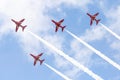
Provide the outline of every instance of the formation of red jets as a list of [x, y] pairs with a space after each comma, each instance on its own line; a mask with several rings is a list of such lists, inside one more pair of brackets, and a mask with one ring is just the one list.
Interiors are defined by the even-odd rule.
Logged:
[[[21, 27], [23, 32], [24, 30], [27, 26], [28, 25], [23, 26], [22, 24], [21, 26], [22, 22], [26, 19], [19, 20], [21, 21], [16, 21], [12, 19], [11, 19], [16, 25], [16, 27], [15, 31], [17, 32], [20, 26]], [[59, 22], [52, 20], [51, 20], [55, 25], [56, 26], [55, 31], [56, 33], [60, 27], [62, 29], [62, 33], [63, 31], [66, 26], [63, 26], [61, 25], [64, 20], [63, 18], [62, 20], [58, 21]], [[99, 23], [100, 19], [96, 19], [96, 15], [97, 17], [99, 13], [97, 12], [96, 14], [92, 15], [88, 13], [86, 14], [91, 18], [90, 21], [90, 25], [94, 24], [93, 23], [93, 21], [96, 21], [96, 25]]]
[[[43, 62], [44, 61], [46, 60], [44, 59], [40, 60], [42, 59], [40, 59], [43, 54], [44, 53], [41, 53], [37, 55], [30, 54], [34, 59], [34, 67], [39, 60], [40, 64], [40, 66]], [[16, 32], [17, 32], [20, 26], [21, 27], [23, 32], [24, 30], [27, 26], [28, 25], [23, 26], [22, 23], [25, 19], [19, 20], [21, 21], [16, 21], [12, 19], [11, 19], [16, 25], [15, 33]], [[61, 24], [63, 23], [64, 19], [63, 19], [59, 21], [58, 22], [53, 20], [51, 20], [55, 25], [56, 26], [55, 31], [56, 33], [60, 27], [62, 29], [62, 33], [63, 31], [66, 26], [62, 26]], [[96, 25], [99, 23], [100, 19], [96, 19], [96, 16], [100, 13], [93, 14], [95, 15], [92, 15], [88, 13], [86, 14], [91, 18], [90, 23], [90, 27], [93, 23], [93, 21], [96, 21]]]

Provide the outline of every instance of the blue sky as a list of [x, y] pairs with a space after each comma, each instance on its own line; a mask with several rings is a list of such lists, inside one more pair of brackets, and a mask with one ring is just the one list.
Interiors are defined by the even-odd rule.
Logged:
[[111, 59], [115, 62], [120, 65], [120, 41], [112, 35], [99, 24], [96, 26], [94, 23], [92, 27], [89, 24], [89, 17], [85, 14], [88, 12], [92, 14], [93, 14], [97, 12], [101, 13], [97, 16], [98, 20], [100, 17], [102, 23], [112, 30], [114, 32], [119, 35], [120, 35], [120, 31], [119, 27], [120, 23], [120, 2], [119, 0], [113, 1], [115, 0], [96, 0], [92, 1], [88, 0], [81, 1], [77, 0], [58, 0], [60, 1], [52, 0], [43, 0], [45, 1], [39, 0], [22, 0], [18, 1], [10, 0], [12, 1], [6, 0], [2, 0], [0, 4], [0, 60], [0, 80], [39, 80], [37, 79], [46, 80], [64, 80], [64, 79], [54, 72], [45, 66], [44, 64], [40, 66], [38, 63], [36, 66], [33, 66], [33, 58], [29, 55], [30, 53], [37, 54], [43, 52], [44, 54], [41, 59], [45, 58], [45, 62], [62, 73], [68, 77], [73, 80], [94, 80], [93, 78], [86, 73], [79, 69], [62, 57], [56, 54], [57, 53], [53, 50], [52, 50], [42, 43], [36, 38], [34, 37], [30, 34], [26, 32], [22, 32], [20, 28], [16, 34], [15, 29], [15, 24], [11, 22], [11, 19], [19, 20], [23, 18], [27, 19], [23, 22], [23, 25], [27, 25], [27, 29], [46, 40], [57, 48], [61, 50], [71, 57], [73, 58], [81, 64], [85, 66], [96, 74], [103, 78], [105, 80], [120, 80], [120, 70], [119, 70], [107, 62], [97, 55], [92, 51], [82, 44], [80, 43], [66, 32], [61, 32], [61, 30], [59, 30], [56, 34], [54, 31], [54, 25], [51, 21], [51, 19], [58, 21], [61, 19], [65, 19], [64, 23], [62, 24], [67, 26], [66, 29], [82, 39], [95, 48]]

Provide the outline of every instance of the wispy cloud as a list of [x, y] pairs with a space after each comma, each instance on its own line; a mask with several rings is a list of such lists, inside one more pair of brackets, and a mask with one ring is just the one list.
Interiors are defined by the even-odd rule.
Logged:
[[57, 52], [57, 54], [63, 57], [77, 67], [81, 70], [85, 72], [90, 76], [96, 80], [99, 79], [100, 80], [104, 80], [102, 78], [93, 72], [83, 65], [82, 65], [78, 62], [64, 53], [64, 52], [58, 49], [46, 41], [40, 37], [36, 35], [30, 31], [26, 31], [29, 33], [39, 40], [43, 43], [48, 47], [51, 49], [52, 49]]
[[120, 40], [120, 36], [115, 33], [111, 30], [101, 23], [100, 23], [104, 29], [105, 29], [115, 37]]
[[68, 77], [57, 70], [49, 65], [45, 63], [43, 64], [45, 65], [53, 71], [63, 78], [63, 79], [68, 80], [73, 80], [69, 78]]
[[[114, 5], [108, 9], [106, 9], [105, 8], [104, 13], [107, 18], [107, 20], [108, 24], [105, 25], [108, 25], [108, 29], [109, 28], [119, 36], [120, 36], [120, 29], [119, 31], [120, 25], [119, 27], [120, 23], [120, 6], [118, 5]], [[120, 41], [119, 41], [116, 39], [112, 40], [114, 39], [110, 39], [111, 37], [111, 36], [107, 37], [109, 38], [110, 44], [111, 49], [115, 51], [115, 53], [113, 53], [114, 59], [115, 60], [119, 63], [119, 59], [118, 58], [120, 54], [119, 55], [120, 50], [119, 47], [120, 49], [119, 43], [120, 45]], [[112, 36], [112, 37], [113, 37], [114, 36]], [[117, 56], [118, 56], [118, 57], [117, 58]]]
[[113, 61], [113, 60], [106, 56], [102, 53], [93, 47], [88, 44], [78, 37], [69, 31], [67, 29], [66, 32], [72, 36], [77, 40], [83, 44], [91, 50], [95, 52], [95, 53], [106, 61], [108, 62], [113, 66], [119, 70], [120, 70], [120, 65]]
[[[13, 1], [6, 0], [2, 0], [0, 4], [0, 8], [2, 14], [3, 13], [5, 17], [5, 24], [0, 27], [0, 32], [3, 34], [0, 34], [1, 35], [7, 34], [13, 32], [14, 35], [18, 34], [17, 35], [18, 38], [19, 36], [19, 41], [24, 50], [25, 51], [29, 52], [33, 51], [33, 52], [37, 53], [39, 52], [37, 51], [42, 49], [44, 45], [43, 45], [36, 40], [28, 34], [27, 33], [23, 33], [20, 31], [17, 33], [14, 32], [15, 25], [9, 20], [12, 18], [18, 20], [22, 18], [26, 18], [25, 22], [22, 24], [27, 25], [28, 25], [28, 29], [33, 31], [42, 36], [51, 43], [55, 45], [57, 48], [62, 49], [63, 42], [67, 41], [66, 40], [66, 38], [63, 39], [63, 35], [56, 34], [52, 34], [50, 25], [51, 27], [50, 19], [53, 17], [43, 13], [51, 8], [53, 10], [57, 8], [59, 12], [59, 9], [60, 11], [62, 5], [66, 5], [70, 7], [71, 8], [70, 6], [83, 9], [87, 7], [87, 4], [92, 4], [93, 2], [94, 1], [86, 0], [82, 1], [78, 0], [68, 0], [70, 1], [64, 0], [58, 0], [60, 1], [52, 0], [43, 0], [45, 1], [39, 0], [35, 0], [37, 1], [31, 0], [23, 0], [17, 1], [11, 0]], [[72, 52], [73, 57], [79, 61], [83, 64], [87, 65], [91, 64], [88, 62], [91, 60], [92, 52], [83, 47], [79, 47], [76, 41], [71, 41], [71, 47], [73, 54]], [[100, 40], [107, 36], [106, 32], [102, 29], [100, 28], [98, 28], [94, 30], [87, 30], [84, 35], [80, 36], [83, 39], [88, 42], [94, 41], [96, 40]], [[119, 7], [115, 8], [117, 9], [111, 9], [110, 11], [106, 12], [105, 11], [107, 18], [112, 18], [112, 20], [114, 24], [109, 24], [112, 30], [116, 32], [118, 34], [120, 34], [119, 27]], [[57, 58], [55, 58], [56, 63], [61, 64], [57, 66], [65, 65], [62, 67], [64, 67], [68, 68], [69, 64], [65, 61], [62, 65], [61, 63], [65, 60], [57, 57], [59, 56], [53, 56]], [[119, 46], [115, 44], [118, 42], [114, 42], [110, 45], [113, 46], [110, 48], [114, 49], [119, 50]], [[68, 72], [72, 72], [76, 73], [78, 72], [76, 68], [72, 67], [73, 70], [69, 69]], [[103, 0], [101, 0], [101, 5], [104, 5], [104, 2], [102, 3]], [[66, 71], [62, 71], [65, 72], [69, 75], [71, 75], [71, 73], [67, 73]], [[76, 51], [76, 46], [78, 46], [77, 49]], [[84, 55], [81, 56], [82, 52]], [[77, 53], [81, 52], [80, 53], [80, 54]], [[116, 13], [113, 13], [114, 12]], [[73, 46], [75, 47], [72, 47]], [[85, 58], [87, 59], [84, 59]]]
[[[76, 0], [68, 0], [70, 1], [62, 0], [57, 1], [55, 0], [43, 0], [45, 1], [39, 0], [35, 0], [37, 1], [31, 0], [22, 0], [18, 1], [10, 0], [12, 1], [6, 0], [2, 0], [0, 4], [0, 9], [2, 14], [4, 14], [5, 22], [0, 28], [1, 36], [12, 32], [12, 34], [16, 36], [17, 37], [21, 47], [22, 47], [25, 52], [25, 53], [34, 52], [32, 53], [37, 53], [42, 50], [43, 50], [43, 46], [44, 47], [46, 51], [50, 51], [45, 53], [51, 54], [51, 51], [47, 49], [35, 39], [28, 34], [24, 32], [23, 34], [20, 29], [18, 32], [19, 33], [16, 33], [14, 32], [15, 28], [15, 24], [11, 22], [11, 18], [12, 18], [19, 21], [20, 19], [24, 18], [26, 19], [23, 24], [28, 26], [27, 29], [32, 30], [32, 31], [37, 33], [44, 37], [47, 40], [58, 48], [62, 50], [62, 46], [64, 41], [66, 41], [64, 36], [64, 38], [63, 39], [63, 35], [57, 34], [58, 35], [51, 33], [51, 25], [50, 21], [52, 17], [53, 16], [47, 16], [49, 15], [45, 14], [45, 11], [48, 11], [50, 9], [58, 9], [59, 12], [61, 10], [61, 6], [64, 5], [68, 6], [68, 7], [72, 6], [73, 7], [81, 7], [81, 9], [83, 9], [87, 7], [86, 5], [93, 3], [91, 2], [93, 1], [86, 0], [82, 1]], [[56, 58], [59, 56], [53, 56], [56, 57], [55, 60], [56, 62], [57, 60], [59, 65], [60, 64], [62, 63], [60, 62], [64, 60], [60, 58]], [[68, 66], [68, 62], [66, 62], [66, 69]], [[65, 67], [64, 65], [63, 67]], [[65, 72], [64, 70], [63, 72]]]

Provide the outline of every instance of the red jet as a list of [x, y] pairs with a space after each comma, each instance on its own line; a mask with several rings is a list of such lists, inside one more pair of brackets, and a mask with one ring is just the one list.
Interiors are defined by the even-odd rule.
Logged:
[[34, 59], [34, 66], [35, 66], [37, 61], [40, 61], [40, 66], [42, 64], [45, 59], [41, 60], [39, 58], [44, 54], [42, 53], [41, 53], [36, 56], [32, 54], [30, 54]]
[[65, 20], [63, 19], [61, 20], [58, 22], [57, 22], [53, 20], [51, 20], [56, 26], [55, 32], [57, 32], [59, 27], [62, 28], [62, 33], [63, 31], [66, 26], [61, 26], [61, 23]]
[[25, 19], [19, 20], [21, 21], [16, 21], [12, 19], [11, 20], [16, 24], [16, 28], [15, 31], [17, 32], [20, 26], [21, 27], [23, 32], [24, 30], [27, 26], [28, 25], [23, 26], [21, 25], [22, 23]]
[[94, 20], [96, 21], [96, 26], [100, 20], [99, 18], [97, 21], [96, 16], [100, 13], [97, 13], [93, 15], [92, 15], [88, 13], [86, 14], [91, 18], [90, 23], [91, 26]]

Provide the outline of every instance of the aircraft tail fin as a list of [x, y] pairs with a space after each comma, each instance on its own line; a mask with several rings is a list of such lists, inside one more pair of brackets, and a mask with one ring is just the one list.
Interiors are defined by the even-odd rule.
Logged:
[[66, 26], [63, 26], [62, 29], [62, 33], [63, 31]]
[[96, 21], [96, 25], [99, 23], [100, 19], [99, 19], [97, 20]]
[[45, 62], [45, 59], [41, 60], [40, 61], [40, 66], [43, 62], [44, 60]]
[[28, 26], [26, 25], [24, 26], [22, 26], [22, 31], [24, 31], [24, 29]]

